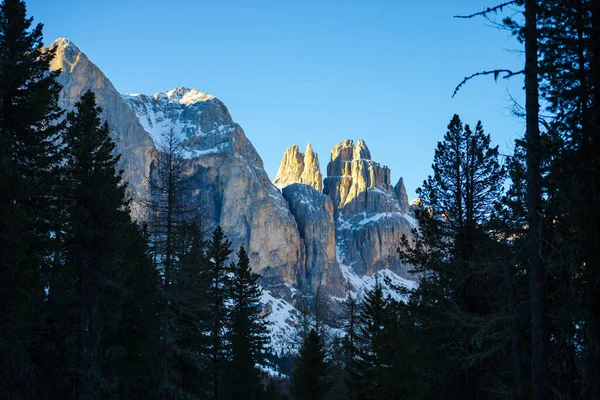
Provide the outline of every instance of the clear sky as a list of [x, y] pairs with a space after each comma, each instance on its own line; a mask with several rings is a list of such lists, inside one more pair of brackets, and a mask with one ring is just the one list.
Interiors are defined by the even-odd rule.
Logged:
[[436, 142], [441, 139], [454, 112], [473, 126], [479, 119], [503, 152], [510, 152], [515, 138], [524, 131], [524, 122], [511, 115], [510, 95], [523, 104], [522, 77], [495, 83], [491, 77], [480, 78], [466, 85], [455, 98], [451, 98], [454, 87], [467, 75], [482, 70], [497, 68], [522, 69], [524, 58], [517, 43], [508, 33], [487, 26], [485, 20], [459, 20], [451, 16], [479, 11], [497, 2], [474, 0], [389, 0], [385, 1], [281, 0], [270, 1], [184, 0], [27, 0], [29, 15], [43, 24], [46, 45], [59, 37], [68, 37], [99, 67], [122, 93], [154, 93], [180, 86], [197, 88], [216, 96], [226, 104], [234, 120], [239, 123], [262, 157], [267, 172], [273, 180], [284, 150], [295, 143], [303, 149], [309, 140], [318, 153], [324, 175], [332, 146], [345, 139], [365, 139], [374, 160], [391, 168], [393, 185], [403, 175], [410, 199], [416, 197], [414, 191], [430, 172]]

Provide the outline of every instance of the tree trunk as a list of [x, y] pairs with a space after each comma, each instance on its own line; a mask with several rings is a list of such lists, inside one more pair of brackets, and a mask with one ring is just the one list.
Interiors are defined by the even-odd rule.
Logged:
[[505, 262], [504, 269], [505, 281], [508, 292], [509, 309], [511, 314], [512, 330], [511, 335], [513, 379], [514, 378], [516, 387], [515, 398], [519, 400], [525, 399], [525, 387], [521, 363], [520, 338], [518, 315], [518, 312], [516, 304], [516, 296], [511, 274], [511, 268], [509, 264]]
[[77, 339], [77, 381], [76, 398], [79, 400], [87, 399], [86, 390], [86, 357], [85, 353], [86, 349], [85, 342], [87, 327], [87, 310], [88, 298], [87, 291], [88, 269], [88, 265], [81, 265], [79, 271], [79, 305]]
[[545, 378], [545, 363], [544, 346], [545, 338], [543, 318], [543, 293], [544, 267], [541, 261], [541, 192], [539, 128], [538, 72], [537, 11], [537, 0], [525, 0], [525, 57], [526, 120], [527, 138], [527, 194], [528, 216], [528, 266], [531, 307], [532, 353], [531, 364], [532, 400], [540, 400], [544, 398]]

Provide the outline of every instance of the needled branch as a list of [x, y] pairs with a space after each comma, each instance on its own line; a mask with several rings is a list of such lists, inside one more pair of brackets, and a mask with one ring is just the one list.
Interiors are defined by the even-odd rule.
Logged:
[[506, 69], [494, 69], [496, 70], [484, 71], [476, 73], [464, 78], [456, 87], [451, 97], [455, 97], [455, 96], [463, 85], [470, 80], [474, 78], [479, 76], [494, 75], [494, 79], [496, 82], [500, 74], [505, 74], [501, 77], [504, 79], [507, 79], [513, 76], [523, 74], [525, 70], [521, 70], [516, 72]]
[[503, 8], [513, 4], [517, 4], [517, 0], [512, 0], [491, 8], [488, 7], [486, 10], [472, 14], [463, 16], [459, 15], [453, 17], [455, 18], [468, 19], [473, 18], [479, 16], [486, 16], [491, 13], [494, 13], [501, 12]]

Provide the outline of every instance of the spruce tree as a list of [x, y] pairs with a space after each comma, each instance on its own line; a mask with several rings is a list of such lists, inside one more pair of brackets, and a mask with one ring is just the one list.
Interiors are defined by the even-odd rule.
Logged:
[[44, 354], [46, 347], [42, 326], [47, 274], [55, 247], [53, 231], [55, 224], [57, 169], [60, 153], [57, 139], [62, 128], [56, 121], [62, 115], [57, 103], [61, 87], [55, 80], [57, 72], [49, 73], [48, 68], [55, 53], [42, 51], [42, 24], [33, 25], [33, 19], [27, 17], [25, 2], [16, 0], [6, 0], [0, 3], [0, 327], [0, 369], [3, 375], [0, 381], [0, 392], [8, 398], [31, 398], [43, 390], [42, 381], [48, 370], [44, 365], [47, 358]]
[[376, 283], [374, 288], [366, 293], [362, 301], [358, 316], [358, 333], [356, 339], [356, 346], [351, 375], [353, 387], [353, 392], [357, 393], [358, 398], [365, 399], [380, 399], [385, 398], [386, 388], [387, 370], [390, 366], [389, 359], [391, 348], [391, 343], [386, 335], [386, 329], [390, 327], [391, 317], [390, 313], [389, 300], [384, 297], [383, 287], [376, 276]]
[[203, 239], [199, 224], [195, 220], [190, 223], [184, 223], [179, 226], [175, 245], [177, 261], [174, 265], [171, 284], [172, 288], [170, 330], [173, 337], [172, 345], [175, 356], [175, 379], [176, 385], [170, 394], [170, 398], [205, 399], [211, 384], [209, 373], [210, 365], [209, 360], [206, 354], [209, 349], [210, 342], [207, 336], [208, 328], [206, 323], [210, 318], [210, 310], [208, 302], [208, 291], [210, 287], [210, 265], [205, 253], [206, 243]]
[[152, 257], [155, 267], [160, 271], [162, 282], [162, 311], [160, 317], [161, 332], [160, 393], [160, 398], [169, 398], [178, 394], [181, 389], [179, 385], [180, 377], [176, 365], [178, 357], [177, 350], [177, 336], [175, 319], [171, 309], [177, 295], [177, 291], [173, 284], [175, 277], [178, 259], [183, 249], [178, 249], [178, 239], [185, 225], [192, 221], [197, 212], [197, 207], [187, 201], [191, 189], [189, 184], [194, 175], [188, 173], [189, 163], [183, 158], [181, 145], [172, 127], [168, 132], [164, 133], [158, 146], [158, 153], [150, 168], [150, 176], [148, 180], [150, 197], [144, 204], [148, 211], [151, 240]]
[[[63, 226], [59, 236], [62, 242], [61, 264], [53, 266], [49, 296], [51, 318], [62, 358], [58, 391], [61, 397], [71, 396], [82, 399], [110, 396], [123, 391], [134, 392], [149, 384], [148, 377], [135, 377], [124, 365], [139, 367], [154, 360], [148, 351], [156, 352], [153, 341], [157, 294], [155, 270], [151, 266], [146, 250], [146, 242], [130, 216], [129, 202], [125, 195], [126, 187], [122, 178], [122, 171], [117, 170], [118, 156], [113, 154], [115, 146], [109, 134], [108, 125], [100, 122], [101, 109], [96, 106], [94, 93], [87, 91], [75, 105], [76, 111], [67, 114], [67, 128], [64, 135], [65, 155], [61, 188], [63, 201]], [[135, 334], [137, 339], [134, 343], [129, 335]]]
[[231, 243], [226, 237], [221, 227], [217, 225], [208, 244], [207, 255], [210, 263], [209, 276], [210, 282], [207, 295], [207, 299], [210, 315], [206, 322], [209, 341], [208, 355], [210, 366], [209, 370], [212, 380], [212, 397], [216, 400], [222, 398], [223, 377], [225, 364], [227, 357], [227, 348], [225, 339], [226, 327], [226, 320], [229, 314], [229, 305], [227, 301], [229, 297], [230, 277], [230, 268], [226, 262], [231, 252]]
[[443, 141], [439, 142], [434, 156], [433, 173], [418, 191], [423, 207], [416, 212], [420, 228], [414, 232], [417, 239], [414, 245], [404, 239], [400, 253], [402, 260], [415, 266], [415, 270], [423, 275], [419, 288], [413, 296], [419, 299], [419, 307], [430, 310], [416, 314], [428, 317], [422, 324], [442, 330], [447, 337], [439, 337], [439, 344], [446, 352], [449, 367], [435, 373], [458, 398], [481, 398], [484, 389], [509, 384], [496, 378], [506, 375], [488, 372], [497, 368], [504, 372], [506, 361], [498, 356], [506, 345], [500, 338], [510, 338], [510, 334], [499, 336], [498, 330], [509, 330], [505, 299], [495, 288], [504, 286], [502, 264], [498, 262], [499, 244], [487, 226], [501, 194], [504, 172], [498, 161], [498, 147], [490, 147], [490, 136], [485, 134], [480, 123], [472, 130], [455, 115], [449, 125]]
[[331, 388], [331, 383], [328, 379], [329, 373], [329, 366], [326, 360], [326, 356], [322, 339], [315, 329], [311, 329], [300, 350], [298, 359], [291, 379], [292, 385], [292, 392], [295, 399], [300, 400], [316, 400], [325, 399]]
[[262, 291], [257, 281], [260, 276], [252, 272], [247, 254], [243, 246], [241, 246], [237, 254], [238, 263], [229, 265], [233, 273], [229, 282], [230, 287], [229, 296], [231, 303], [227, 326], [228, 334], [229, 359], [227, 373], [226, 398], [237, 399], [245, 395], [251, 399], [260, 399], [262, 395], [262, 380], [260, 370], [256, 366], [264, 362], [265, 347], [268, 341], [266, 321], [260, 316], [261, 308], [260, 298]]

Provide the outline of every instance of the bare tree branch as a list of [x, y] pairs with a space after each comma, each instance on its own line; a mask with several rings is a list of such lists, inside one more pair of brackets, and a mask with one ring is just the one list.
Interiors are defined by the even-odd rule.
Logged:
[[452, 95], [453, 98], [463, 85], [468, 81], [478, 76], [493, 75], [496, 82], [500, 74], [505, 74], [501, 77], [504, 79], [507, 79], [513, 76], [523, 74], [525, 70], [521, 70], [516, 72], [506, 69], [494, 69], [496, 70], [484, 71], [475, 73], [467, 77], [465, 77], [455, 89]]

